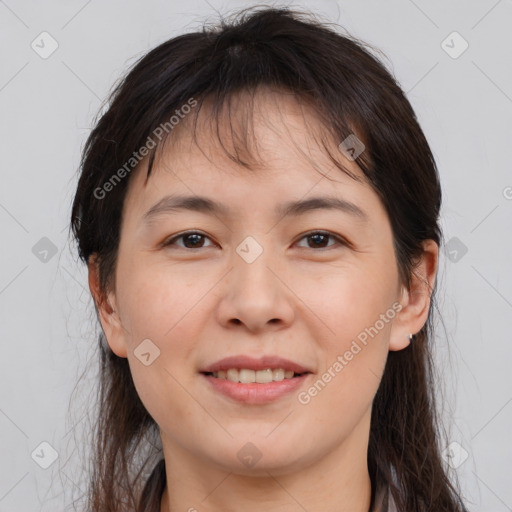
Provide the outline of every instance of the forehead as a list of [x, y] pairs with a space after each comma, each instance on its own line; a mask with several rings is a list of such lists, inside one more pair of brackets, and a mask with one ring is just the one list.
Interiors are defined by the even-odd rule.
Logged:
[[[143, 161], [132, 177], [125, 203], [139, 205], [141, 209], [148, 207], [150, 202], [170, 191], [195, 195], [213, 195], [240, 200], [240, 196], [257, 195], [257, 191], [262, 191], [262, 199], [267, 200], [271, 197], [302, 196], [310, 192], [335, 191], [337, 184], [352, 192], [358, 187], [367, 187], [364, 175], [356, 163], [347, 159], [312, 107], [289, 93], [264, 89], [254, 93], [244, 92], [229, 99], [220, 111], [213, 110], [208, 100], [202, 105], [195, 124], [192, 112], [176, 126], [157, 155], [150, 177], [146, 180], [147, 163]], [[327, 149], [333, 156], [353, 177], [349, 176], [339, 169], [329, 156]]]
[[319, 113], [319, 107], [312, 104], [312, 101], [285, 90], [261, 86], [254, 91], [243, 90], [228, 97], [221, 102], [215, 102], [212, 97], [206, 99], [199, 109], [196, 124], [192, 127], [193, 115], [186, 117], [168, 139], [168, 146], [182, 145], [181, 153], [190, 151], [192, 142], [199, 147], [205, 156], [213, 156], [212, 161], [222, 159], [223, 152], [233, 163], [262, 171], [275, 162], [289, 161], [290, 157], [295, 159], [312, 157], [316, 160], [327, 160], [326, 147], [337, 156], [339, 160], [345, 160], [343, 164], [362, 175], [358, 166], [344, 158], [338, 147], [338, 142], [324, 123]]

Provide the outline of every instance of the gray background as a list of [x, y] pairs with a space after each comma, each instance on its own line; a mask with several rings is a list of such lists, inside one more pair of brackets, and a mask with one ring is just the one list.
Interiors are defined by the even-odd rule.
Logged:
[[[88, 450], [83, 431], [87, 426], [86, 406], [95, 378], [95, 362], [77, 390], [74, 385], [94, 354], [95, 319], [84, 270], [68, 241], [67, 226], [81, 149], [104, 98], [121, 73], [150, 48], [179, 33], [200, 28], [201, 22], [253, 2], [187, 1], [185, 6], [177, 1], [26, 1], [0, 0], [0, 112], [1, 177], [0, 214], [2, 241], [0, 273], [0, 375], [0, 511], [61, 511], [85, 490], [80, 458]], [[412, 103], [437, 159], [444, 193], [442, 222], [448, 247], [443, 249], [439, 280], [438, 304], [441, 314], [436, 345], [440, 390], [450, 449], [445, 458], [459, 478], [471, 512], [502, 512], [512, 510], [511, 461], [512, 386], [510, 321], [512, 310], [511, 234], [512, 204], [511, 139], [512, 131], [512, 1], [342, 1], [295, 2], [313, 10], [386, 53], [391, 68]], [[57, 50], [45, 60], [39, 55], [53, 44], [42, 32], [47, 31], [58, 44]], [[40, 466], [52, 463], [52, 450], [41, 442], [48, 442], [59, 456], [46, 470]], [[455, 30], [470, 46], [461, 54], [463, 40], [451, 35]]]

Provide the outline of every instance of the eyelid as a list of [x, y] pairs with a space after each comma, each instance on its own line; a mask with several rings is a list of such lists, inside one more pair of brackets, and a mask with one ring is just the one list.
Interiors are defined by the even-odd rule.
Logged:
[[[202, 232], [198, 230], [188, 230], [183, 232], [176, 234], [166, 239], [161, 243], [161, 247], [165, 247], [175, 245], [176, 241], [188, 235], [196, 234], [208, 239], [211, 240], [211, 237]], [[181, 249], [187, 250], [192, 251], [195, 249], [190, 249], [185, 247], [177, 246]], [[201, 247], [197, 249], [204, 249]]]
[[[315, 252], [321, 252], [341, 246], [352, 247], [352, 244], [342, 236], [330, 231], [317, 229], [308, 231], [299, 235], [295, 243], [295, 244], [307, 237], [319, 234], [328, 236], [336, 240], [337, 244], [330, 245], [324, 248], [316, 248], [301, 247], [304, 248], [309, 249]], [[162, 242], [161, 247], [163, 248], [175, 245], [176, 241], [188, 235], [197, 234], [202, 236], [212, 241], [211, 237], [199, 230], [188, 230], [183, 232], [176, 234]], [[195, 248], [196, 249], [177, 246], [178, 248], [189, 251], [197, 251], [200, 249], [204, 249], [211, 246]]]
[[[305, 233], [299, 235], [298, 239], [296, 243], [307, 237], [312, 236], [318, 234], [327, 236], [332, 238], [336, 240], [338, 246], [351, 246], [351, 244], [342, 236], [327, 230], [322, 230], [316, 229], [318, 230], [312, 230]], [[321, 252], [336, 247], [336, 243], [332, 245], [324, 248], [317, 249], [311, 248], [306, 248], [317, 252]]]

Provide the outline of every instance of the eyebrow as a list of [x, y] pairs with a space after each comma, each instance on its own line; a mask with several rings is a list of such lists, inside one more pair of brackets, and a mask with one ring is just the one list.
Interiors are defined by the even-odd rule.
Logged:
[[[209, 198], [201, 196], [187, 196], [177, 195], [175, 196], [167, 196], [163, 198], [151, 207], [143, 216], [143, 223], [150, 223], [156, 217], [167, 214], [174, 213], [180, 210], [194, 211], [207, 214], [229, 217], [231, 212], [228, 207]], [[368, 221], [368, 215], [359, 207], [355, 204], [339, 197], [319, 196], [303, 200], [291, 201], [280, 204], [275, 209], [275, 215], [279, 217], [292, 216], [298, 216], [314, 210], [325, 209], [334, 210], [338, 210], [349, 214], [364, 221]]]

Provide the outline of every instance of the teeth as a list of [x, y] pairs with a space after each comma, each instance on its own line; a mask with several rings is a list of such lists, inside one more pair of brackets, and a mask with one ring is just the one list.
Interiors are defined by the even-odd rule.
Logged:
[[255, 381], [258, 383], [268, 383], [273, 381], [273, 373], [272, 369], [267, 369], [260, 371], [254, 372], [255, 374]]
[[236, 369], [228, 369], [227, 372], [227, 380], [229, 380], [235, 382], [239, 382], [239, 371]]
[[217, 378], [239, 383], [269, 383], [275, 381], [281, 381], [285, 379], [290, 379], [294, 377], [295, 373], [290, 370], [285, 370], [281, 368], [273, 369], [270, 368], [258, 371], [247, 369], [229, 369], [226, 371], [213, 372], [213, 376]]
[[275, 381], [280, 381], [284, 379], [285, 377], [285, 371], [282, 369], [275, 369], [272, 374], [274, 382]]
[[239, 372], [239, 382], [242, 383], [251, 383], [256, 382], [256, 372], [253, 370], [245, 369], [241, 369]]

